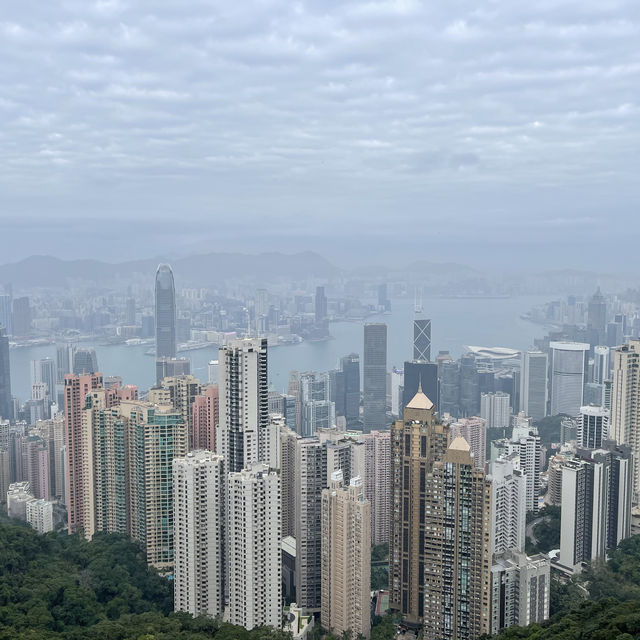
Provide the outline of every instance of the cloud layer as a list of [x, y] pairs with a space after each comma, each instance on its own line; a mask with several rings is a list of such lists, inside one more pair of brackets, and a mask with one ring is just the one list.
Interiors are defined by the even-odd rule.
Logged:
[[536, 0], [526, 3], [493, 0], [452, 2], [316, 0], [304, 2], [257, 0], [229, 3], [198, 0], [25, 0], [3, 6], [0, 27], [0, 219], [18, 241], [32, 221], [84, 222], [98, 231], [134, 219], [171, 230], [175, 249], [237, 241], [239, 234], [295, 239], [297, 246], [312, 234], [325, 240], [333, 234], [394, 238], [419, 230], [431, 239], [444, 242], [541, 242], [549, 238], [592, 242], [613, 231], [610, 218], [637, 232], [640, 134], [640, 5], [634, 0]]

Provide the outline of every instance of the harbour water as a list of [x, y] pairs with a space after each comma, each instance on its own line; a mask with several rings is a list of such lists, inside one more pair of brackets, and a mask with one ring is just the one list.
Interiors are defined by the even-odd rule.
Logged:
[[[454, 357], [459, 357], [466, 345], [510, 347], [521, 350], [531, 346], [534, 338], [543, 336], [544, 328], [521, 318], [528, 310], [549, 300], [546, 296], [523, 296], [503, 299], [461, 298], [436, 298], [423, 300], [424, 316], [432, 318], [432, 358], [441, 350], [449, 350]], [[337, 322], [330, 325], [331, 340], [320, 342], [310, 342], [276, 347], [269, 350], [269, 371], [270, 385], [278, 391], [286, 390], [290, 370], [326, 370], [336, 367], [340, 357], [352, 352], [363, 354], [363, 322]], [[120, 375], [124, 382], [138, 385], [141, 390], [146, 390], [155, 383], [155, 360], [146, 354], [149, 345], [127, 346], [123, 345], [103, 346], [82, 343], [96, 349], [99, 369], [106, 376]], [[388, 367], [401, 366], [404, 360], [412, 358], [412, 346], [414, 309], [412, 300], [392, 300], [392, 313], [368, 318], [366, 322], [385, 322], [388, 326]], [[23, 401], [30, 397], [30, 360], [48, 357], [55, 358], [55, 345], [11, 349], [11, 367], [12, 393]], [[191, 359], [193, 374], [206, 382], [208, 361], [217, 358], [217, 347], [213, 346], [181, 354]]]

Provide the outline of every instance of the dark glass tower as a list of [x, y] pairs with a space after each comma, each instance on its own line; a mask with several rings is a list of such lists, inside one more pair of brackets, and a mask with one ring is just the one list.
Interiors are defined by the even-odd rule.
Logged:
[[434, 410], [438, 412], [439, 400], [438, 377], [437, 364], [418, 360], [404, 362], [404, 384], [402, 400], [402, 408], [404, 408], [417, 393], [420, 386], [422, 391], [434, 405]]
[[341, 359], [341, 367], [344, 379], [344, 413], [346, 420], [347, 426], [351, 427], [357, 425], [359, 421], [360, 393], [360, 362], [358, 354], [353, 353]]
[[9, 342], [5, 332], [4, 328], [0, 327], [0, 418], [7, 419], [13, 419], [13, 415], [11, 393], [10, 366], [9, 353]]
[[366, 432], [387, 427], [386, 408], [386, 380], [387, 358], [387, 326], [383, 323], [365, 323], [364, 328], [364, 359], [363, 368], [364, 372], [363, 389], [364, 419], [364, 431]]
[[431, 344], [431, 320], [423, 318], [416, 318], [414, 321], [413, 359], [416, 360], [430, 362]]
[[175, 358], [177, 349], [176, 342], [176, 312], [174, 276], [169, 264], [160, 264], [157, 269], [155, 283], [155, 319], [156, 341], [156, 358]]

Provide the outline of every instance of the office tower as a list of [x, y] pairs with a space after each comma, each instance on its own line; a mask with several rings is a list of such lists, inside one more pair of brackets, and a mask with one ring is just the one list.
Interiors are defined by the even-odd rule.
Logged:
[[492, 497], [492, 553], [501, 553], [511, 549], [524, 552], [526, 525], [527, 499], [527, 492], [526, 477], [524, 471], [519, 468], [519, 460], [515, 459], [515, 453], [509, 456], [501, 457], [491, 463]]
[[218, 382], [219, 360], [211, 360], [208, 364], [208, 384], [217, 384]]
[[304, 438], [296, 441], [295, 486], [295, 525], [296, 557], [295, 578], [297, 603], [308, 612], [320, 610], [321, 598], [321, 520], [322, 490], [327, 487], [326, 478], [327, 456], [326, 447], [316, 438]]
[[589, 344], [573, 342], [550, 342], [551, 358], [551, 415], [564, 414], [571, 416], [577, 416], [583, 403], [583, 393], [587, 370], [588, 360]]
[[191, 363], [188, 358], [156, 358], [156, 384], [160, 384], [163, 379], [170, 377], [174, 377], [186, 375], [190, 375]]
[[321, 564], [322, 572], [321, 625], [336, 635], [350, 631], [354, 636], [368, 638], [370, 634], [370, 622], [371, 530], [370, 502], [364, 497], [362, 480], [357, 476], [345, 487], [342, 471], [332, 473], [330, 487], [322, 491], [322, 549]]
[[485, 393], [481, 394], [481, 408], [480, 415], [486, 422], [486, 426], [490, 429], [501, 428], [503, 429], [508, 427], [510, 423], [510, 399], [509, 394], [501, 392], [495, 393]]
[[288, 426], [286, 425], [280, 429], [280, 461], [281, 495], [282, 537], [295, 537], [296, 517], [296, 460], [297, 442], [301, 436]]
[[13, 420], [14, 416], [12, 401], [11, 387], [10, 366], [9, 341], [4, 329], [0, 327], [0, 419]]
[[57, 345], [56, 350], [56, 366], [57, 372], [56, 382], [59, 384], [64, 385], [64, 379], [65, 375], [72, 373], [73, 367], [73, 355], [75, 351], [75, 346], [68, 344], [61, 345]]
[[[328, 372], [330, 380], [331, 393], [330, 397], [335, 406], [335, 413], [336, 417], [345, 417], [345, 406], [346, 396], [344, 382], [345, 382], [344, 373], [341, 369], [333, 369]], [[344, 421], [346, 425], [346, 417]]]
[[609, 437], [609, 422], [610, 412], [601, 406], [593, 405], [580, 407], [580, 413], [578, 421], [577, 442], [577, 446], [587, 449], [597, 449], [601, 447], [603, 441]]
[[420, 385], [423, 392], [434, 404], [435, 411], [438, 411], [439, 403], [437, 364], [428, 362], [415, 361], [406, 361], [404, 365], [402, 408], [413, 398], [418, 391]]
[[471, 418], [462, 418], [455, 422], [449, 425], [451, 439], [460, 436], [464, 438], [470, 446], [474, 459], [474, 464], [476, 468], [484, 470], [486, 459], [486, 435], [487, 423], [484, 418], [473, 417]]
[[363, 392], [364, 413], [363, 417], [364, 423], [364, 431], [367, 432], [373, 429], [381, 429], [387, 427], [386, 408], [387, 327], [385, 323], [365, 323], [364, 328], [364, 369]]
[[460, 387], [460, 370], [458, 362], [451, 360], [445, 360], [440, 365], [440, 400], [439, 409], [441, 415], [448, 414], [454, 417], [459, 417]]
[[473, 459], [469, 445], [462, 437], [453, 440], [441, 461], [433, 462], [433, 469], [426, 479], [425, 508], [427, 525], [424, 532], [424, 638], [428, 640], [472, 640], [490, 632], [491, 502], [491, 484], [486, 478], [484, 472], [473, 467]]
[[633, 457], [633, 499], [634, 505], [640, 503], [640, 409], [640, 381], [637, 373], [640, 368], [640, 340], [631, 340], [629, 343], [615, 349], [611, 394], [610, 437], [620, 444], [625, 444], [630, 447]]
[[597, 290], [590, 300], [588, 305], [587, 320], [587, 328], [591, 330], [596, 340], [595, 344], [602, 344], [605, 332], [607, 321], [607, 308], [606, 301], [600, 290], [599, 286]]
[[128, 297], [126, 300], [125, 317], [125, 321], [127, 325], [131, 326], [136, 324], [136, 300], [132, 297]]
[[431, 362], [431, 319], [421, 318], [415, 318], [413, 325], [414, 329], [413, 342], [413, 360], [418, 361]]
[[622, 344], [624, 339], [623, 325], [621, 321], [615, 321], [607, 324], [606, 329], [606, 344], [610, 347], [614, 348]]
[[156, 344], [156, 358], [175, 358], [177, 354], [176, 317], [175, 289], [173, 272], [168, 264], [160, 264], [157, 269], [155, 280], [155, 322]]
[[373, 431], [361, 437], [365, 448], [364, 457], [364, 494], [371, 506], [371, 538], [374, 545], [389, 543], [391, 490], [391, 442], [390, 431]]
[[548, 556], [540, 554], [529, 557], [522, 551], [514, 550], [507, 550], [495, 556], [491, 570], [491, 634], [496, 634], [502, 629], [515, 625], [523, 627], [535, 623], [541, 623], [549, 618], [550, 590], [550, 560]]
[[265, 443], [268, 420], [267, 351], [267, 339], [252, 339], [236, 340], [219, 349], [220, 371], [219, 393], [220, 411], [220, 423], [216, 433], [216, 452], [224, 456], [227, 472], [238, 472], [252, 464], [265, 460]]
[[242, 626], [248, 630], [261, 626], [280, 628], [282, 604], [281, 566], [280, 481], [278, 474], [262, 464], [253, 464], [249, 468], [228, 474], [227, 527], [226, 549], [229, 592], [229, 622]]
[[92, 374], [98, 372], [98, 366], [96, 353], [93, 348], [75, 348], [73, 355], [73, 374], [77, 375]]
[[203, 388], [202, 393], [194, 398], [192, 409], [192, 449], [204, 449], [210, 451], [215, 451], [216, 443], [216, 439], [215, 435], [216, 427], [219, 423], [219, 390], [217, 385], [213, 384]]
[[5, 330], [6, 335], [12, 335], [12, 299], [11, 295], [4, 293], [6, 294], [0, 294], [0, 328]]
[[87, 395], [90, 391], [102, 388], [102, 376], [99, 372], [85, 375], [66, 374], [64, 382], [65, 446], [65, 459], [66, 477], [65, 481], [68, 528], [70, 534], [81, 530], [93, 519], [91, 499], [93, 479], [90, 453], [92, 449], [90, 434], [83, 428], [82, 415]]
[[113, 390], [93, 389], [86, 394], [81, 420], [83, 433], [87, 439], [87, 448], [84, 453], [83, 458], [87, 473], [83, 477], [85, 481], [81, 489], [83, 494], [85, 507], [78, 525], [83, 531], [85, 537], [90, 538], [97, 532], [127, 533], [127, 479], [126, 424], [118, 409]]
[[29, 335], [31, 331], [31, 309], [28, 297], [20, 297], [13, 300], [12, 311], [12, 328], [13, 336], [21, 337]]
[[605, 346], [594, 346], [594, 360], [592, 382], [599, 384], [604, 384], [605, 381], [610, 379], [610, 357], [611, 351], [609, 347]]
[[425, 478], [432, 470], [434, 463], [442, 458], [447, 447], [448, 427], [437, 423], [433, 404], [425, 394], [419, 391], [404, 409], [403, 419], [395, 421], [391, 428], [391, 505], [389, 585], [391, 609], [401, 614], [409, 624], [418, 625], [422, 623], [425, 599], [424, 584], [424, 569], [426, 561], [424, 539], [426, 526], [425, 517], [422, 507], [426, 498]]
[[[149, 401], [159, 403], [163, 400], [171, 403], [175, 409], [181, 413], [184, 422], [188, 425], [189, 435], [189, 449], [197, 448], [194, 446], [193, 421], [193, 407], [195, 399], [202, 393], [202, 387], [199, 380], [191, 375], [183, 375], [164, 378], [160, 383], [159, 387], [154, 388], [149, 391]], [[163, 398], [163, 391], [168, 392], [167, 396]]]
[[631, 499], [631, 451], [626, 445], [617, 445], [612, 441], [605, 441], [601, 449], [587, 450], [579, 449], [575, 457], [565, 462], [562, 469], [561, 534], [559, 564], [573, 572], [580, 572], [584, 564], [598, 558], [604, 558], [608, 550], [630, 535]]
[[130, 536], [141, 544], [146, 553], [147, 562], [161, 571], [171, 570], [173, 562], [173, 486], [172, 463], [174, 458], [186, 456], [188, 441], [187, 426], [184, 422], [181, 414], [168, 405], [155, 405], [151, 403], [138, 401], [122, 401], [120, 405], [120, 413], [127, 421], [127, 457], [128, 463]]
[[224, 563], [223, 548], [225, 485], [224, 462], [222, 457], [206, 450], [199, 450], [173, 460], [174, 558], [174, 611], [187, 611], [194, 616], [205, 615], [211, 617], [222, 615], [224, 603]]
[[325, 290], [324, 286], [316, 286], [315, 301], [315, 322], [320, 323], [324, 321], [327, 317], [327, 298], [325, 294]]
[[605, 384], [590, 383], [586, 383], [584, 389], [584, 393], [583, 400], [586, 407], [591, 404], [600, 406], [604, 406]]
[[520, 408], [527, 416], [531, 416], [535, 420], [539, 420], [547, 416], [548, 388], [548, 355], [540, 351], [525, 351], [522, 355], [520, 386]]
[[345, 395], [344, 404], [345, 409], [344, 414], [346, 419], [347, 427], [352, 427], [358, 425], [360, 418], [359, 414], [360, 404], [360, 362], [358, 354], [353, 353], [341, 358], [341, 367], [344, 377], [344, 391]]
[[480, 394], [479, 377], [475, 355], [469, 353], [461, 357], [460, 362], [460, 392], [459, 401], [461, 414], [466, 417], [477, 415], [480, 413]]

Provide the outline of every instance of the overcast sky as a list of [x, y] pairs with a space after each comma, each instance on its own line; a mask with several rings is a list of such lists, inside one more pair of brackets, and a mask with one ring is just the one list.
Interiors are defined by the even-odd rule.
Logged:
[[416, 1], [167, 0], [5, 0], [0, 17], [0, 262], [13, 261], [34, 253], [112, 259], [223, 250], [317, 250], [338, 263], [407, 261], [407, 253], [437, 260], [613, 269], [636, 267], [639, 252], [631, 250], [640, 232], [640, 3], [636, 0]]

